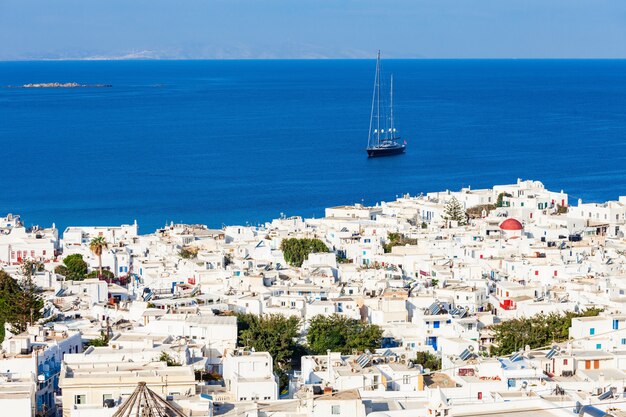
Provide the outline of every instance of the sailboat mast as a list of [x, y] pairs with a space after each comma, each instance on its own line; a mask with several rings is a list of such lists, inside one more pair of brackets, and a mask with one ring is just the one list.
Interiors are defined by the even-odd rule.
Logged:
[[393, 74], [391, 75], [390, 86], [390, 117], [391, 139], [395, 138], [394, 122], [393, 113]]
[[378, 51], [377, 60], [376, 76], [377, 90], [377, 141], [379, 146], [380, 144], [380, 50]]
[[371, 143], [373, 138], [372, 132], [372, 128], [374, 115], [374, 108], [376, 100], [376, 94], [378, 67], [378, 62], [377, 64], [377, 68], [374, 83], [373, 93], [372, 97], [372, 101], [370, 117], [370, 124], [368, 134], [368, 148], [371, 147]]

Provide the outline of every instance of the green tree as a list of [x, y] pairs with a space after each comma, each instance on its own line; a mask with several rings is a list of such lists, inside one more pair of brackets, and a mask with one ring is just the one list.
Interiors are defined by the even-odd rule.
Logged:
[[585, 317], [596, 316], [603, 310], [592, 308], [579, 313], [569, 312], [562, 314], [552, 313], [547, 315], [541, 314], [531, 317], [511, 320], [500, 323], [491, 327], [494, 333], [494, 341], [491, 347], [490, 353], [498, 356], [511, 354], [524, 348], [528, 345], [532, 349], [544, 347], [548, 346], [555, 342], [563, 342], [568, 340], [572, 319], [576, 317]]
[[180, 363], [172, 357], [172, 356], [165, 352], [162, 352], [159, 358], [159, 361], [164, 362], [166, 362], [167, 366], [181, 366], [181, 363]]
[[92, 239], [89, 246], [92, 253], [98, 257], [98, 265], [99, 265], [98, 269], [99, 273], [98, 278], [102, 278], [102, 254], [105, 249], [108, 249], [108, 243], [103, 236], [97, 236]]
[[329, 252], [328, 247], [321, 240], [314, 238], [315, 239], [303, 238], [290, 238], [282, 240], [280, 248], [283, 252], [284, 259], [289, 265], [299, 267], [302, 265], [303, 261], [307, 259], [309, 254], [312, 253]]
[[331, 316], [317, 315], [310, 320], [306, 338], [308, 346], [311, 352], [318, 355], [325, 354], [328, 348], [332, 351], [342, 351], [345, 353], [349, 353], [346, 348], [347, 340], [347, 336], [348, 318], [337, 315]]
[[459, 225], [463, 225], [467, 224], [467, 217], [464, 209], [460, 202], [454, 197], [452, 197], [445, 206], [444, 211], [443, 219], [447, 221], [448, 224], [453, 221], [457, 221]]
[[306, 336], [309, 349], [312, 353], [320, 355], [325, 354], [327, 350], [338, 351], [348, 354], [355, 350], [362, 352], [368, 349], [373, 350], [379, 347], [382, 337], [382, 329], [376, 325], [369, 324], [365, 322], [351, 319], [341, 315], [336, 314], [331, 316], [318, 315], [312, 318], [309, 323], [309, 328]]
[[20, 283], [4, 271], [0, 271], [0, 340], [4, 340], [4, 323], [10, 323], [13, 333], [20, 333], [25, 331], [29, 323], [33, 323], [42, 317], [43, 301], [36, 288], [32, 279], [32, 275], [25, 276]]
[[55, 272], [59, 274], [63, 275], [69, 280], [83, 280], [87, 274], [88, 269], [88, 265], [83, 259], [82, 254], [73, 254], [68, 256], [63, 259], [63, 264], [55, 268]]
[[373, 350], [380, 348], [383, 331], [378, 325], [373, 325], [363, 321], [355, 320], [351, 320], [348, 327], [347, 340], [346, 348], [351, 352], [351, 351], [355, 350], [359, 352], [365, 351], [366, 349]]
[[41, 262], [29, 259], [24, 259], [20, 266], [21, 271], [20, 271], [23, 276], [31, 278], [35, 275], [36, 272], [42, 272], [45, 268], [44, 264]]
[[100, 275], [99, 271], [93, 271], [89, 272], [86, 276], [86, 278], [104, 278], [105, 280], [110, 281], [114, 279], [115, 277], [114, 273], [108, 270], [103, 270], [101, 276], [102, 277], [98, 276]]
[[351, 263], [354, 261], [351, 259], [349, 259], [343, 256], [337, 255], [336, 258], [337, 263], [340, 264], [344, 263], [343, 264]]
[[26, 331], [29, 324], [33, 324], [42, 317], [42, 311], [44, 304], [43, 300], [33, 280], [32, 275], [24, 277], [19, 283], [20, 291], [15, 299], [18, 307], [18, 314], [17, 319], [12, 322], [15, 330], [19, 333]]
[[109, 338], [104, 331], [101, 331], [101, 335], [99, 338], [93, 339], [87, 342], [85, 346], [102, 347], [108, 346], [109, 340]]
[[393, 246], [415, 245], [417, 244], [417, 239], [409, 238], [402, 234], [398, 233], [393, 233], [388, 233], [388, 242], [383, 245], [383, 249], [385, 253], [391, 253]]
[[18, 308], [15, 301], [20, 288], [16, 280], [4, 271], [0, 271], [0, 339], [4, 341], [5, 331], [5, 323], [12, 323], [18, 315]]
[[429, 369], [432, 371], [436, 371], [441, 369], [441, 360], [436, 356], [428, 352], [417, 352], [416, 357], [411, 361], [420, 365], [425, 369]]
[[503, 207], [504, 205], [504, 197], [512, 197], [512, 195], [508, 193], [504, 192], [502, 192], [498, 194], [498, 195], [496, 203], [496, 207]]
[[300, 321], [297, 317], [288, 317], [278, 314], [259, 316], [252, 314], [240, 314], [237, 316], [238, 326], [238, 345], [253, 349], [257, 351], [264, 351], [269, 352], [273, 359], [274, 371], [279, 376], [281, 389], [287, 385], [288, 381], [288, 373], [293, 367], [293, 362], [297, 359], [296, 355], [302, 351], [297, 343], [297, 339], [299, 335]]

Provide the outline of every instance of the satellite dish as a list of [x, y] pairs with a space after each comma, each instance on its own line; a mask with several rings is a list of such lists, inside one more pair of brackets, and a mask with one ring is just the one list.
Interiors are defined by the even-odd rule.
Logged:
[[38, 380], [38, 382], [45, 382], [45, 375], [41, 374], [39, 374], [37, 378]]

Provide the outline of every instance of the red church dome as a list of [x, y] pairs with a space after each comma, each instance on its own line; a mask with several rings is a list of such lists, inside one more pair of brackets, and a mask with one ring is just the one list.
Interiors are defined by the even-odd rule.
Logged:
[[517, 220], [513, 218], [509, 218], [505, 220], [499, 226], [501, 230], [512, 231], [522, 230], [523, 229], [523, 225]]

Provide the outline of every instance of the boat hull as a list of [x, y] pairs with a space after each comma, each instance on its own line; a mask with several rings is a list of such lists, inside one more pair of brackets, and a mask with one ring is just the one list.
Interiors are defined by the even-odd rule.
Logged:
[[406, 148], [405, 146], [399, 146], [397, 147], [389, 147], [385, 148], [381, 147], [369, 148], [366, 149], [369, 158], [378, 157], [398, 155], [404, 153]]

